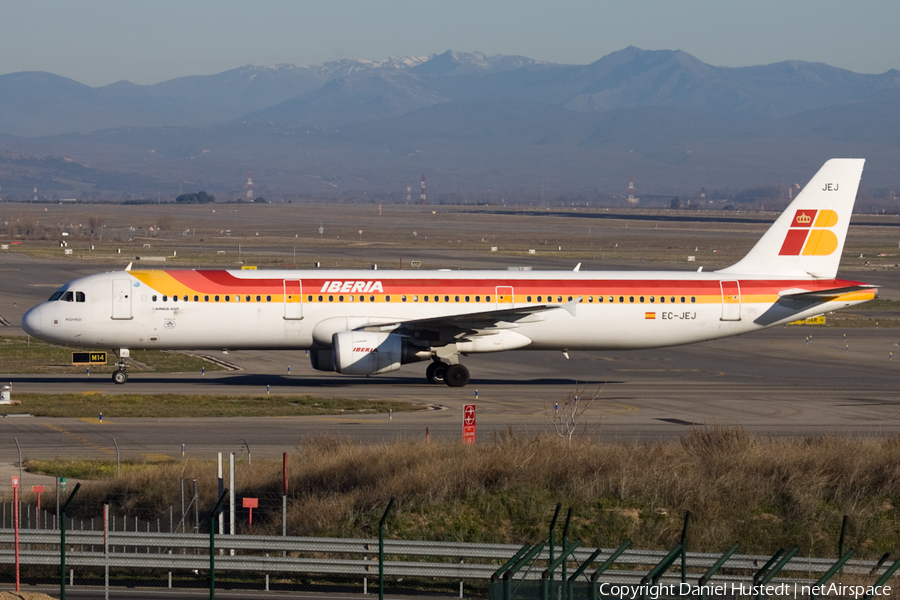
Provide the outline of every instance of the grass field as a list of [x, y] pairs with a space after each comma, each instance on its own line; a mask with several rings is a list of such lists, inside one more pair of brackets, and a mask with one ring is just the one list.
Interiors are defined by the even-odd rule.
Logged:
[[43, 394], [21, 393], [16, 395], [17, 404], [0, 408], [0, 415], [15, 413], [26, 413], [43, 417], [96, 418], [101, 412], [107, 420], [119, 417], [185, 418], [190, 417], [248, 417], [327, 415], [359, 412], [386, 413], [422, 409], [419, 405], [403, 402], [352, 400], [306, 396], [302, 395], [222, 396], [166, 394], [152, 395], [128, 394]]
[[[738, 540], [746, 553], [769, 553], [798, 544], [803, 554], [834, 557], [843, 514], [850, 516], [846, 546], [856, 548], [858, 558], [874, 558], [896, 549], [896, 533], [900, 524], [900, 439], [850, 439], [833, 436], [785, 439], [758, 438], [738, 429], [715, 427], [694, 430], [676, 442], [606, 443], [580, 438], [568, 446], [555, 437], [530, 437], [510, 433], [473, 446], [403, 442], [363, 445], [335, 438], [309, 439], [289, 456], [288, 535], [370, 537], [391, 496], [398, 501], [386, 529], [391, 538], [513, 543], [536, 542], [546, 537], [548, 521], [557, 502], [574, 509], [571, 538], [580, 538], [584, 546], [614, 547], [629, 537], [637, 548], [670, 548], [679, 537], [685, 510], [693, 512], [688, 540], [692, 551], [720, 552]], [[28, 461], [28, 470], [92, 479], [83, 485], [77, 509], [85, 518], [96, 515], [105, 501], [116, 511], [155, 520], [177, 502], [180, 478], [198, 479], [202, 513], [217, 499], [214, 461], [129, 462], [119, 478], [114, 476], [115, 461], [61, 461]], [[250, 466], [242, 459], [237, 466], [237, 495], [261, 498], [255, 514], [254, 533], [281, 532], [281, 461], [255, 461]]]
[[[80, 349], [61, 347], [28, 337], [16, 336], [0, 336], [0, 369], [4, 373], [85, 373], [86, 365], [72, 365], [72, 352]], [[132, 371], [157, 372], [199, 372], [202, 368], [208, 371], [216, 371], [224, 369], [215, 363], [196, 357], [177, 352], [146, 350], [135, 350], [131, 354], [128, 365]], [[90, 365], [91, 373], [112, 373], [115, 369], [115, 355], [108, 351], [107, 365]]]

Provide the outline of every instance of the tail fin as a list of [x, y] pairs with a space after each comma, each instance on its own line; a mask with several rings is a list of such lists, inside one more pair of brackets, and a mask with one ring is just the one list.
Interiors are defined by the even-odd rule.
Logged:
[[747, 255], [736, 264], [717, 272], [728, 274], [790, 276], [811, 276], [819, 278], [832, 278], [836, 276], [865, 160], [861, 159], [832, 159], [827, 161]]

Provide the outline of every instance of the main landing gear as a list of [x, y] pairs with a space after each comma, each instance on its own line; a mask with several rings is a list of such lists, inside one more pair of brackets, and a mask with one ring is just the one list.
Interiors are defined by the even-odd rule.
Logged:
[[435, 360], [426, 368], [426, 376], [429, 382], [433, 384], [444, 383], [451, 387], [462, 387], [468, 384], [470, 377], [468, 369], [463, 364], [455, 364], [449, 365], [441, 361]]
[[118, 360], [116, 364], [117, 370], [112, 373], [112, 381], [116, 384], [122, 384], [126, 383], [128, 379], [127, 368], [127, 358], [129, 357], [130, 353], [128, 349], [120, 349], [117, 353]]

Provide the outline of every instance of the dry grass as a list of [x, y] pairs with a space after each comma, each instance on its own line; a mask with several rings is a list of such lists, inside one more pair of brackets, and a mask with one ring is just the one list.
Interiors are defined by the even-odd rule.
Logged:
[[[289, 534], [370, 537], [390, 497], [398, 499], [389, 527], [390, 535], [397, 538], [519, 543], [543, 539], [555, 502], [574, 507], [573, 534], [587, 545], [615, 546], [629, 536], [639, 548], [664, 548], [673, 545], [680, 534], [684, 510], [693, 511], [688, 544], [692, 550], [721, 551], [737, 539], [745, 552], [768, 552], [797, 543], [806, 554], [828, 556], [835, 555], [842, 514], [851, 516], [847, 545], [856, 548], [858, 557], [876, 557], [895, 548], [900, 492], [900, 439], [854, 439], [831, 436], [777, 440], [755, 437], [742, 430], [718, 427], [695, 430], [678, 442], [610, 444], [578, 439], [570, 447], [553, 437], [525, 437], [511, 433], [473, 447], [449, 443], [426, 446], [411, 442], [365, 445], [330, 437], [308, 441], [289, 458]], [[139, 514], [154, 520], [179, 500], [179, 478], [198, 479], [203, 511], [215, 502], [215, 467], [211, 462], [187, 461], [129, 469], [121, 477], [85, 484], [78, 503], [86, 517], [97, 512], [102, 502], [110, 502], [117, 513]], [[237, 466], [238, 496], [260, 497], [254, 532], [281, 532], [281, 461], [259, 461], [251, 466], [242, 462]]]

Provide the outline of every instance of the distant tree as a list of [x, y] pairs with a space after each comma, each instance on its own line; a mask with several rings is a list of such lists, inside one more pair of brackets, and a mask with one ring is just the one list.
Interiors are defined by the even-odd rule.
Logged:
[[91, 238], [92, 240], [95, 234], [101, 229], [104, 223], [103, 217], [97, 216], [91, 216], [88, 220], [89, 225], [90, 229]]
[[678, 209], [681, 207], [681, 203], [680, 198], [676, 196], [671, 200], [670, 204], [670, 208], [673, 209]]
[[176, 199], [176, 203], [181, 204], [200, 204], [215, 203], [215, 196], [207, 194], [204, 190], [196, 193], [188, 193], [179, 195]]
[[167, 213], [158, 217], [156, 222], [157, 226], [157, 230], [164, 230], [169, 231], [174, 229], [177, 222], [175, 218], [171, 214]]
[[268, 203], [268, 199], [267, 201], [264, 197], [257, 197], [254, 199], [254, 203]]

